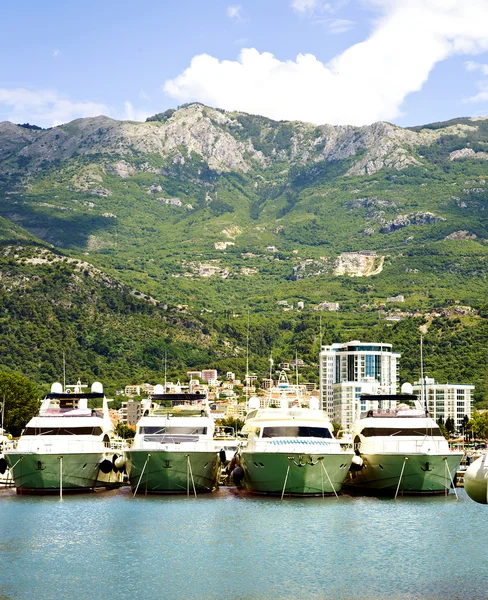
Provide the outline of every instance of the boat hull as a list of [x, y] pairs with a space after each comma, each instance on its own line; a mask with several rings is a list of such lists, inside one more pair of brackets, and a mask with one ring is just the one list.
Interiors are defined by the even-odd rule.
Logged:
[[42, 453], [8, 452], [6, 457], [17, 493], [58, 492], [62, 487], [63, 491], [82, 491], [102, 487], [117, 487], [121, 482], [121, 473], [113, 470], [109, 473], [103, 473], [99, 465], [105, 460], [110, 462], [113, 456], [103, 452], [83, 453], [59, 453], [46, 454]]
[[330, 494], [340, 491], [349, 469], [353, 454], [339, 453], [335, 454], [309, 455], [294, 453], [281, 453], [246, 451], [240, 454], [240, 465], [244, 471], [244, 481], [247, 489], [252, 493], [307, 496]]
[[188, 451], [154, 450], [133, 449], [125, 452], [126, 465], [129, 482], [132, 490], [141, 493], [193, 493], [193, 485], [196, 492], [211, 492], [217, 488], [220, 471], [220, 462], [216, 451]]
[[444, 493], [449, 490], [455, 478], [457, 469], [462, 457], [462, 453], [442, 454], [415, 454], [383, 453], [381, 454], [361, 454], [363, 461], [363, 468], [358, 471], [351, 471], [345, 483], [345, 487], [358, 490], [384, 493], [389, 495], [400, 494], [429, 494]]

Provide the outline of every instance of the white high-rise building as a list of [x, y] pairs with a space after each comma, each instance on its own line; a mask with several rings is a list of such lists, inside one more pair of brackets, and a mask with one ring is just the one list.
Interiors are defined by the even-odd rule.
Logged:
[[394, 353], [391, 344], [363, 342], [355, 340], [347, 343], [336, 343], [329, 346], [323, 346], [320, 355], [320, 391], [323, 410], [327, 411], [329, 418], [341, 424], [343, 428], [349, 427], [357, 412], [356, 407], [360, 394], [373, 393], [391, 395], [397, 393], [397, 364], [400, 354]]
[[470, 419], [472, 411], [472, 400], [471, 393], [476, 387], [471, 384], [455, 384], [449, 383], [443, 384], [435, 383], [435, 379], [426, 377], [413, 383], [413, 393], [426, 402], [430, 416], [437, 421], [440, 417], [444, 421], [449, 417], [454, 419], [456, 430], [460, 431], [463, 424], [463, 420], [465, 415]]

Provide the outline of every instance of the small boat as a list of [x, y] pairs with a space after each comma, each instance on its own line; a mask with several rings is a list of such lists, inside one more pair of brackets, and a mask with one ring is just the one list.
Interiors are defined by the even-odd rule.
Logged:
[[[377, 401], [378, 407], [387, 402], [392, 408], [378, 408], [363, 412], [352, 426], [352, 436], [357, 457], [353, 462], [350, 474], [345, 483], [346, 487], [363, 492], [385, 493], [390, 495], [407, 494], [426, 494], [448, 493], [450, 487], [454, 487], [454, 481], [463, 453], [450, 450], [448, 442], [441, 432], [437, 424], [418, 403], [417, 396], [409, 394], [397, 395], [365, 395], [361, 397], [369, 403]], [[415, 408], [409, 407], [408, 402], [417, 403]]]
[[[89, 393], [84, 390], [87, 386], [78, 381], [76, 385], [63, 387], [61, 383], [53, 383], [51, 390], [42, 401], [39, 413], [28, 422], [14, 449], [9, 449], [4, 453], [18, 493], [81, 491], [103, 488], [115, 487], [121, 482], [121, 473], [114, 463], [118, 457], [111, 449], [111, 440], [113, 433], [113, 427], [108, 414], [108, 401], [103, 392], [102, 383], [94, 382]], [[88, 408], [88, 403], [90, 399], [102, 400], [103, 406], [101, 410]]]
[[237, 467], [241, 469], [245, 485], [249, 491], [256, 493], [280, 495], [314, 495], [337, 494], [341, 489], [351, 464], [354, 454], [352, 447], [345, 447], [334, 437], [332, 425], [325, 413], [312, 402], [310, 409], [294, 405], [294, 399], [290, 407], [288, 398], [284, 396], [281, 400], [281, 407], [260, 407], [259, 399], [251, 398], [249, 402], [250, 406], [241, 434], [244, 439], [239, 448]]
[[134, 493], [184, 493], [211, 492], [217, 488], [220, 474], [220, 460], [214, 437], [214, 422], [211, 417], [206, 395], [201, 393], [177, 391], [166, 393], [164, 386], [156, 385], [149, 403], [159, 405], [154, 408], [147, 408], [136, 426], [136, 433], [130, 448], [125, 451], [125, 460], [129, 482]]

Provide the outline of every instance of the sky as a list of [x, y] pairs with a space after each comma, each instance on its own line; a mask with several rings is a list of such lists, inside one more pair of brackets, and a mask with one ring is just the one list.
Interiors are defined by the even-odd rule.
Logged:
[[263, 115], [276, 120], [298, 120], [321, 124], [367, 125], [380, 120], [403, 126], [420, 125], [462, 116], [488, 116], [488, 0], [236, 0], [85, 0], [78, 2], [55, 0], [0, 0], [0, 119], [49, 127], [78, 118], [103, 114], [116, 119], [144, 120], [149, 116], [194, 100], [215, 107]]

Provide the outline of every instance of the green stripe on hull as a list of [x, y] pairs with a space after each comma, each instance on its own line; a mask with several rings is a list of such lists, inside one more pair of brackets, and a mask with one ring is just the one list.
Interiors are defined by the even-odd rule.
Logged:
[[18, 492], [41, 491], [55, 491], [60, 489], [60, 472], [61, 462], [58, 456], [62, 456], [62, 490], [80, 490], [115, 486], [119, 480], [119, 475], [115, 473], [103, 474], [98, 467], [105, 457], [103, 453], [57, 454], [37, 454], [9, 452], [6, 457], [9, 467], [13, 467], [13, 478]]
[[211, 492], [218, 486], [218, 477], [220, 463], [216, 452], [189, 452], [130, 450], [125, 453], [129, 482], [133, 491], [137, 488], [140, 493], [150, 492], [163, 493], [186, 493], [188, 488], [192, 494], [194, 482], [196, 492]]
[[372, 455], [362, 455], [365, 465], [362, 470], [350, 473], [345, 486], [357, 489], [381, 492], [389, 494], [395, 494], [401, 477], [399, 493], [415, 494], [428, 493], [443, 493], [451, 487], [451, 476], [453, 480], [462, 455], [409, 455], [405, 462], [405, 455], [391, 454]]
[[326, 454], [322, 460], [318, 460], [318, 456], [276, 453], [242, 452], [241, 457], [241, 465], [244, 470], [246, 488], [253, 493], [280, 494], [309, 495], [332, 494], [341, 490], [345, 478], [351, 463], [352, 455], [348, 454]]

